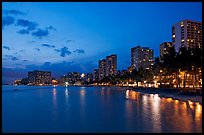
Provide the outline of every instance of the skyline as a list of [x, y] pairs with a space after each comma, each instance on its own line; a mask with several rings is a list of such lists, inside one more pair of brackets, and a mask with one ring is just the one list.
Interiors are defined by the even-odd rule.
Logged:
[[130, 49], [138, 45], [145, 47], [149, 47], [154, 50], [154, 57], [159, 56], [159, 45], [163, 42], [167, 42], [171, 41], [171, 27], [176, 23], [185, 19], [202, 21], [202, 9], [201, 2], [158, 2], [150, 3], [140, 2], [132, 3], [128, 2], [118, 3], [113, 2], [107, 3], [103, 2], [91, 3], [87, 2], [75, 3], [77, 2], [60, 3], [54, 2], [50, 3], [42, 2], [28, 3], [14, 2], [16, 3], [3, 2], [2, 7], [2, 54], [3, 82], [13, 82], [13, 80], [28, 76], [27, 75], [27, 71], [38, 70], [46, 70], [52, 72], [52, 76], [58, 78], [67, 72], [77, 71], [86, 73], [89, 72], [93, 73], [93, 69], [98, 68], [98, 61], [111, 54], [117, 54], [118, 58], [118, 70], [126, 69], [130, 64]]

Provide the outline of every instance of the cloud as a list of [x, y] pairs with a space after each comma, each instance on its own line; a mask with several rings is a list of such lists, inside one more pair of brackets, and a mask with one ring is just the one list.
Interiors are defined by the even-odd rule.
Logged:
[[40, 44], [43, 46], [50, 48], [55, 48], [55, 46], [54, 45], [44, 44]]
[[72, 42], [74, 40], [67, 40], [66, 43]]
[[20, 51], [20, 52], [24, 52], [26, 50], [23, 49], [21, 50]]
[[40, 51], [40, 49], [39, 48], [35, 48], [35, 50]]
[[24, 60], [22, 61], [27, 62], [29, 60]]
[[8, 46], [3, 46], [4, 49], [11, 50]]
[[65, 47], [61, 48], [59, 51], [59, 49], [55, 49], [56, 52], [60, 52], [60, 56], [63, 57], [65, 57], [67, 55], [71, 55], [71, 53], [68, 49], [67, 47]]
[[48, 30], [52, 30], [56, 31], [56, 28], [52, 27], [54, 26], [50, 26], [45, 28]]
[[13, 61], [19, 60], [20, 59], [16, 57], [11, 55], [5, 55], [5, 58], [2, 60], [8, 60], [9, 59]]
[[49, 32], [47, 29], [43, 30], [44, 29], [38, 29], [37, 31], [33, 32], [32, 33], [33, 36], [40, 38], [47, 36], [48, 36]]
[[8, 14], [13, 15], [25, 15], [25, 13], [17, 10], [3, 10], [3, 13], [7, 15], [10, 15]]
[[29, 34], [30, 31], [26, 29], [22, 29], [18, 31], [17, 32], [17, 33], [22, 34]]
[[86, 52], [82, 49], [76, 49], [76, 50], [72, 52], [79, 54], [84, 54]]
[[15, 20], [14, 18], [10, 16], [5, 16], [7, 17], [2, 17], [2, 28], [3, 30], [5, 26], [8, 26], [14, 24]]
[[17, 22], [16, 26], [17, 24], [17, 26], [26, 27], [28, 32], [29, 31], [35, 30], [38, 25], [37, 23], [29, 21], [30, 20], [18, 19]]

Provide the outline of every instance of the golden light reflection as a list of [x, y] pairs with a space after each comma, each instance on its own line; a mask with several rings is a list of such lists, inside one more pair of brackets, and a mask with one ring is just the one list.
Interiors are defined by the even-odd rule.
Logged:
[[185, 108], [186, 110], [187, 104], [186, 106], [186, 102], [183, 102], [182, 106], [184, 110]]
[[129, 99], [135, 100], [139, 98], [138, 97], [140, 93], [132, 90], [126, 90], [126, 98]]
[[154, 116], [152, 121], [153, 123], [153, 131], [157, 132], [161, 132], [161, 120], [160, 105], [160, 98], [158, 94], [154, 94], [152, 98], [153, 99], [151, 103], [152, 107], [151, 105], [152, 108], [151, 108], [153, 112], [153, 116]]
[[180, 102], [178, 100], [174, 100], [176, 105], [177, 104]]
[[83, 89], [80, 90], [80, 95], [83, 96], [85, 95], [85, 90]]
[[191, 109], [194, 109], [194, 103], [192, 101], [188, 100], [188, 103]]
[[171, 98], [166, 98], [167, 103], [168, 102], [172, 102], [174, 100]]
[[198, 103], [196, 103], [195, 108], [195, 119], [199, 124], [200, 122], [202, 127], [202, 105], [201, 105]]
[[201, 118], [202, 120], [202, 105], [201, 105], [198, 103], [196, 103], [195, 110], [195, 117], [197, 118]]

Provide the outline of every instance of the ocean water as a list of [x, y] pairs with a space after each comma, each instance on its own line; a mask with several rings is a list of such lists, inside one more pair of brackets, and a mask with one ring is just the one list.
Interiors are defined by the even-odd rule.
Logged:
[[162, 98], [155, 94], [144, 94], [118, 87], [83, 87], [71, 86], [67, 87], [59, 86], [54, 87], [52, 86], [17, 86], [18, 91], [14, 91], [14, 86], [2, 86], [2, 132], [5, 133], [127, 133], [131, 132], [142, 133], [178, 133], [176, 132], [193, 133], [202, 132], [202, 105], [195, 103], [191, 103], [174, 100], [170, 98]]

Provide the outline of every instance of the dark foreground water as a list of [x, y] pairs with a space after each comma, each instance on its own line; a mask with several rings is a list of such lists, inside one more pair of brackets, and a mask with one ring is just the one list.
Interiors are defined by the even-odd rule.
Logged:
[[202, 132], [202, 105], [198, 104], [199, 103], [194, 104], [171, 99], [172, 98], [162, 98], [155, 94], [142, 94], [130, 90], [126, 92], [125, 88], [111, 87], [77, 87], [71, 86], [67, 88], [59, 86], [55, 87], [49, 86], [18, 86], [18, 91], [14, 91], [14, 86], [3, 86], [2, 99], [2, 129], [4, 133], [7, 132], [64, 132]]

